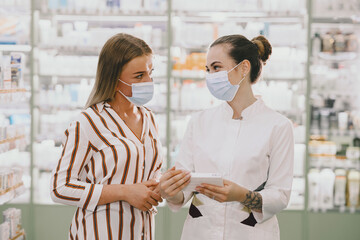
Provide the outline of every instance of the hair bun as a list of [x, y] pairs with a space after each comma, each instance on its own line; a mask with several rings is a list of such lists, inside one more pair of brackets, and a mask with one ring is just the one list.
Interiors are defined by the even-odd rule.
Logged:
[[272, 47], [270, 43], [264, 36], [260, 35], [250, 40], [257, 46], [259, 55], [261, 59], [265, 64], [267, 60], [268, 60], [270, 55], [271, 55], [272, 51]]

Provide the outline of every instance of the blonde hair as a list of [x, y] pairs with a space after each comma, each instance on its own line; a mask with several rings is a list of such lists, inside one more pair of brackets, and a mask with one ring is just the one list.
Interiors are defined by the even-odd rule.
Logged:
[[142, 40], [129, 34], [119, 33], [110, 38], [103, 47], [100, 53], [98, 63], [95, 83], [85, 106], [85, 109], [93, 105], [103, 101], [108, 101], [114, 98], [119, 78], [124, 66], [133, 59], [140, 56], [152, 54], [152, 49]]

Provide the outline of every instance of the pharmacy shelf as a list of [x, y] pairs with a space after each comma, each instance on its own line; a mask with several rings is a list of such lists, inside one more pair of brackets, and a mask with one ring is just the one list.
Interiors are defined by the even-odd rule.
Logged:
[[217, 23], [227, 22], [231, 21], [237, 23], [247, 23], [253, 21], [264, 21], [269, 22], [275, 24], [284, 24], [299, 23], [303, 23], [302, 19], [298, 18], [289, 17], [285, 19], [281, 17], [264, 17], [260, 18], [250, 17], [240, 17], [242, 16], [234, 17], [222, 17], [224, 16], [218, 17], [202, 17], [194, 16], [190, 17], [186, 16], [178, 16], [179, 19], [185, 22], [200, 23]]
[[[94, 75], [90, 75], [84, 76], [86, 75], [70, 76], [50, 75], [38, 75], [40, 79], [40, 84], [50, 85], [59, 84], [73, 84], [80, 83], [81, 79], [91, 80], [96, 78], [96, 77], [95, 73]], [[167, 78], [163, 76], [153, 76], [154, 82], [156, 84], [165, 84], [167, 80]]]
[[356, 129], [350, 130], [345, 130], [333, 129], [329, 130], [327, 129], [323, 130], [319, 129], [311, 129], [310, 132], [314, 135], [323, 135], [333, 137], [360, 137], [360, 129], [354, 130]]
[[165, 14], [163, 15], [128, 15], [113, 14], [107, 15], [109, 14], [103, 15], [88, 15], [66, 14], [58, 14], [60, 15], [54, 14], [56, 15], [53, 14], [49, 15], [42, 15], [39, 17], [44, 18], [50, 18], [54, 21], [59, 21], [63, 22], [70, 21], [76, 21], [99, 22], [116, 22], [121, 23], [128, 22], [126, 23], [151, 22], [158, 22], [165, 23], [167, 22], [167, 18]]
[[0, 94], [14, 93], [25, 92], [29, 92], [24, 88], [18, 88], [16, 89], [0, 89]]
[[34, 107], [39, 109], [42, 112], [49, 112], [60, 111], [64, 110], [71, 111], [79, 111], [83, 110], [83, 106], [73, 106], [76, 104], [72, 103], [68, 105], [45, 105], [47, 104], [35, 105]]
[[[359, 93], [354, 91], [354, 92], [345, 91], [339, 90], [324, 90], [322, 91], [316, 91], [315, 90], [316, 94], [323, 96], [342, 96], [355, 97], [359, 96]], [[314, 87], [316, 86], [313, 86], [314, 90], [315, 89]], [[315, 77], [314, 79], [316, 79]]]
[[30, 52], [31, 50], [31, 46], [29, 45], [24, 45], [8, 44], [0, 44], [0, 51], [7, 52]]
[[29, 99], [28, 99], [21, 102], [19, 102], [15, 103], [11, 101], [0, 102], [0, 113], [4, 113], [5, 115], [20, 114], [29, 114], [31, 106], [30, 107]]
[[80, 16], [78, 15], [89, 17], [89, 18], [103, 16], [107, 16], [116, 17], [120, 16], [125, 17], [135, 17], [139, 16], [152, 17], [164, 16], [166, 15], [166, 11], [159, 11], [137, 10], [129, 10], [127, 11], [119, 9], [114, 7], [115, 8], [110, 8], [101, 10], [97, 9], [92, 11], [90, 10], [84, 10], [78, 9], [72, 10], [64, 9], [60, 9], [44, 11], [40, 11], [40, 16], [44, 17], [52, 18], [51, 17], [62, 15], [60, 16]]
[[66, 83], [79, 82], [79, 79], [93, 79], [95, 78], [95, 74], [91, 75], [62, 75], [52, 74], [54, 75], [48, 74], [50, 75], [37, 75], [42, 79], [40, 80], [44, 80], [46, 79], [50, 81], [54, 81], [54, 80], [58, 82]]
[[[44, 51], [50, 51], [54, 52], [55, 50], [58, 54], [62, 55], [73, 56], [99, 56], [100, 52], [101, 52], [102, 46], [84, 45], [47, 45], [41, 44], [35, 49], [38, 49]], [[159, 47], [161, 48], [153, 48], [154, 52], [156, 52], [156, 54], [162, 55], [166, 55], [165, 51], [167, 50], [163, 47]]]
[[8, 189], [0, 193], [0, 205], [2, 205], [9, 202], [20, 195], [24, 193], [25, 193], [25, 187], [23, 183], [18, 184], [18, 185]]
[[89, 56], [98, 56], [102, 48], [102, 46], [98, 46], [82, 45], [83, 46], [75, 45], [66, 46], [64, 45], [39, 45], [37, 48], [40, 50], [47, 50], [56, 51], [57, 53], [61, 53], [62, 55]]
[[203, 9], [191, 11], [187, 10], [183, 10], [173, 9], [172, 12], [178, 15], [182, 14], [189, 15], [213, 15], [219, 13], [234, 16], [253, 17], [302, 17], [307, 14], [297, 11], [268, 11], [264, 10], [256, 11], [250, 11], [252, 10], [245, 11], [223, 10], [218, 10], [214, 11], [210, 10], [203, 10]]
[[20, 238], [25, 236], [26, 234], [25, 235], [25, 231], [23, 228], [22, 230], [18, 232], [16, 236], [10, 239], [11, 240], [16, 240]]
[[24, 135], [20, 135], [22, 136], [13, 137], [15, 138], [10, 138], [3, 140], [0, 141], [0, 145], [3, 144], [8, 143], [12, 143], [18, 140], [25, 139], [26, 136]]
[[336, 62], [351, 61], [355, 60], [357, 58], [358, 54], [354, 52], [340, 52], [332, 53], [320, 52], [318, 55], [320, 59], [330, 61]]
[[312, 23], [315, 24], [344, 24], [359, 25], [360, 23], [360, 19], [359, 17], [354, 15], [354, 17], [316, 17], [312, 18]]
[[219, 23], [229, 21], [242, 22], [246, 22], [254, 20], [275, 23], [296, 23], [304, 21], [308, 15], [302, 13], [294, 12], [264, 12], [252, 12], [218, 11], [217, 12], [211, 11], [190, 11], [180, 11], [174, 10], [173, 13], [182, 20], [188, 22], [215, 22]]
[[360, 208], [355, 208], [355, 211], [353, 211], [348, 207], [343, 208], [337, 207], [333, 207], [335, 208], [324, 210], [319, 210], [321, 209], [317, 210], [307, 210], [313, 213], [323, 214], [330, 213], [337, 213], [341, 214], [350, 213], [360, 213]]

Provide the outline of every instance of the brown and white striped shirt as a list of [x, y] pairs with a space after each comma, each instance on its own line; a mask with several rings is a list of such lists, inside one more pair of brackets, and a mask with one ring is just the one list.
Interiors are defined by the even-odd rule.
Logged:
[[141, 139], [137, 138], [107, 102], [101, 102], [83, 111], [65, 132], [62, 154], [57, 167], [53, 172], [51, 183], [51, 198], [56, 202], [78, 207], [70, 227], [69, 239], [79, 240], [92, 239], [120, 239], [129, 240], [154, 239], [154, 215], [151, 211], [145, 212], [133, 207], [124, 201], [116, 202], [104, 205], [97, 205], [101, 194], [103, 185], [108, 184], [133, 184], [155, 178], [159, 178], [162, 161], [161, 146], [156, 125], [153, 114], [144, 107], [140, 107], [143, 117], [143, 125]]

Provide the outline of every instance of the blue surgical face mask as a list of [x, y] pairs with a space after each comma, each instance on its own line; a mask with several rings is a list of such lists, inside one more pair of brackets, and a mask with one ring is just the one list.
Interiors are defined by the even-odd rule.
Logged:
[[135, 83], [131, 84], [131, 85], [119, 79], [119, 81], [132, 88], [132, 97], [125, 96], [120, 90], [118, 92], [124, 96], [127, 100], [138, 106], [142, 106], [147, 103], [152, 99], [154, 92], [154, 84], [153, 82]]
[[241, 83], [245, 78], [245, 74], [244, 76], [237, 85], [232, 85], [229, 80], [228, 75], [231, 71], [241, 64], [241, 62], [238, 64], [229, 71], [221, 71], [213, 73], [208, 73], [206, 76], [206, 80], [207, 86], [212, 95], [217, 98], [221, 100], [228, 101], [232, 101], [234, 98], [238, 90]]

